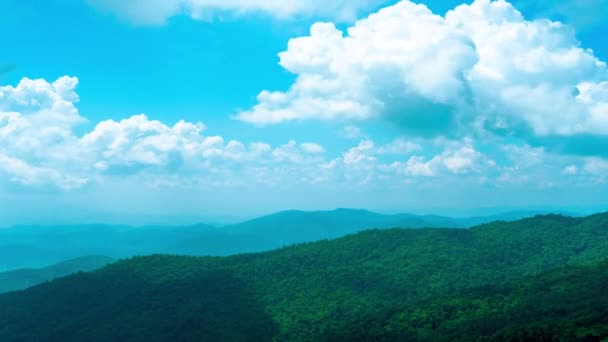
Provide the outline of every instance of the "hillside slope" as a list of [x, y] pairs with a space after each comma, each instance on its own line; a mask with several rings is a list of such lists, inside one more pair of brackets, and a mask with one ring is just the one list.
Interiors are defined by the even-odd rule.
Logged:
[[43, 268], [37, 269], [21, 269], [0, 273], [0, 293], [24, 289], [57, 278], [62, 277], [79, 272], [93, 271], [109, 264], [114, 261], [112, 258], [101, 256], [88, 256], [75, 259], [68, 260], [58, 264]]
[[608, 261], [592, 265], [564, 267], [502, 286], [477, 288], [465, 291], [459, 295], [413, 303], [401, 308], [394, 308], [377, 315], [367, 317], [358, 322], [342, 326], [322, 337], [332, 341], [389, 341], [418, 340], [441, 341], [470, 341], [475, 338], [496, 341], [600, 341], [608, 338]]
[[[186, 336], [202, 336], [201, 326], [209, 328], [210, 334], [230, 333], [233, 340], [246, 340], [250, 329], [256, 333], [259, 340], [268, 340], [273, 336], [285, 340], [317, 340], [341, 331], [346, 327], [358, 327], [367, 317], [376, 317], [397, 307], [458, 295], [469, 289], [482, 286], [505, 286], [523, 278], [562, 267], [583, 265], [608, 259], [608, 214], [580, 218], [572, 218], [554, 215], [537, 217], [510, 223], [498, 222], [467, 230], [455, 229], [372, 230], [335, 240], [304, 244], [270, 252], [226, 257], [192, 257], [160, 256], [140, 257], [116, 263], [96, 272], [68, 277], [21, 292], [0, 296], [0, 341], [17, 341], [27, 337], [40, 341], [62, 335], [64, 341], [79, 340], [84, 336], [93, 336], [87, 340], [110, 340], [118, 336], [128, 336], [127, 340], [179, 340]], [[241, 326], [244, 321], [256, 323]]]

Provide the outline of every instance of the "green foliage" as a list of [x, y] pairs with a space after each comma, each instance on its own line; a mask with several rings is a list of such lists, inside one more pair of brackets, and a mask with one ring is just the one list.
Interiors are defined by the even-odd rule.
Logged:
[[139, 267], [145, 266], [121, 263], [111, 269], [88, 274], [82, 273], [27, 290], [23, 295], [15, 294], [2, 297], [0, 307], [0, 340], [7, 341], [216, 341], [267, 340], [275, 334], [275, 324], [259, 304], [243, 280], [236, 278], [226, 271], [201, 269], [194, 273], [189, 272], [179, 275], [166, 274], [157, 278], [146, 272], [140, 272]]
[[[608, 283], [607, 264], [584, 267], [579, 266], [608, 259], [608, 215], [597, 215], [581, 219], [552, 215], [532, 218], [510, 223], [498, 222], [466, 230], [457, 229], [373, 230], [335, 240], [303, 244], [264, 253], [222, 257], [185, 257], [156, 255], [125, 260], [90, 274], [80, 274], [17, 293], [0, 296], [0, 341], [47, 340], [60, 336], [67, 340], [156, 340], [287, 340], [291, 341], [344, 340], [463, 339], [488, 338], [521, 339], [552, 336], [568, 340], [572, 336], [604, 336], [606, 312], [599, 306], [605, 304], [606, 288], [601, 284]], [[569, 296], [573, 299], [560, 305], [559, 298]]]
[[404, 339], [442, 341], [500, 340], [517, 341], [525, 340], [546, 341], [598, 341], [608, 338], [608, 261], [594, 265], [562, 268], [503, 286], [479, 288], [465, 291], [459, 295], [412, 303], [399, 309], [395, 308], [373, 317], [369, 316], [354, 324], [333, 331], [324, 336], [328, 340], [350, 340], [391, 341]]

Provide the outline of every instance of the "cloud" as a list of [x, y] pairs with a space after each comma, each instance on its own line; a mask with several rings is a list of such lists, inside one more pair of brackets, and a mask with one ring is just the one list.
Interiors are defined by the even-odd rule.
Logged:
[[436, 176], [446, 174], [452, 174], [461, 175], [473, 173], [481, 173], [488, 168], [496, 167], [496, 163], [475, 149], [473, 146], [467, 144], [456, 148], [448, 149], [428, 160], [422, 156], [411, 156], [406, 163], [396, 162], [390, 165], [404, 174], [410, 176]]
[[[206, 126], [199, 122], [194, 123], [182, 121], [169, 125], [141, 114], [118, 120], [109, 119], [98, 123], [91, 131], [81, 135], [76, 134], [78, 126], [87, 121], [79, 114], [76, 104], [79, 100], [76, 90], [78, 78], [62, 77], [52, 83], [42, 79], [34, 80], [25, 78], [16, 86], [0, 86], [0, 172], [1, 180], [31, 188], [73, 190], [114, 177], [149, 177], [152, 184], [201, 183], [218, 185], [239, 182], [256, 182], [258, 172], [265, 173], [267, 178], [275, 181], [295, 175], [297, 167], [306, 172], [306, 167], [317, 165], [325, 150], [323, 146], [313, 142], [298, 144], [293, 140], [281, 146], [275, 147], [262, 142], [252, 142], [248, 144], [235, 140], [226, 141], [220, 136], [205, 135]], [[233, 177], [229, 181], [223, 177]]]
[[314, 143], [304, 143], [300, 145], [301, 149], [306, 152], [312, 154], [318, 154], [323, 153], [326, 151], [325, 150], [321, 145]]
[[144, 114], [132, 116], [119, 122], [112, 120], [104, 121], [98, 124], [93, 131], [85, 135], [80, 141], [83, 149], [90, 153], [94, 154], [96, 161], [96, 168], [102, 171], [121, 171], [136, 170], [146, 166], [161, 167], [179, 167], [185, 159], [204, 149], [205, 151], [214, 150], [214, 137], [202, 138], [201, 133], [206, 127], [201, 123], [192, 124], [181, 121], [170, 127], [158, 121], [150, 120]]
[[[459, 139], [430, 139], [401, 136], [381, 144], [368, 137], [341, 151], [328, 152], [323, 145], [313, 142], [298, 143], [294, 139], [276, 147], [261, 141], [245, 142], [208, 134], [204, 123], [180, 121], [170, 124], [139, 114], [120, 120], [111, 119], [99, 122], [88, 133], [78, 134], [80, 124], [87, 121], [78, 112], [77, 78], [63, 77], [53, 82], [24, 79], [16, 86], [0, 86], [0, 189], [26, 189], [33, 191], [76, 191], [115, 183], [134, 188], [233, 189], [306, 189], [318, 186], [324, 190], [349, 191], [353, 189], [392, 189], [415, 186], [453, 186], [470, 182], [499, 187], [503, 184], [564, 184], [564, 172], [581, 184], [595, 184], [605, 178], [608, 162], [604, 158], [556, 155], [541, 148], [523, 144], [502, 145], [502, 140], [488, 140], [483, 143], [486, 154], [476, 147], [482, 144], [469, 137]], [[605, 90], [601, 87], [585, 93], [592, 98]]]
[[62, 174], [60, 171], [48, 168], [32, 166], [21, 160], [12, 158], [0, 153], [0, 174], [4, 173], [8, 175], [10, 181], [30, 187], [45, 187], [50, 184], [58, 187], [64, 190], [70, 190], [79, 188], [83, 186], [87, 183], [87, 179]]
[[[475, 50], [471, 41], [442, 24], [443, 19], [433, 14], [424, 6], [406, 2], [402, 2], [394, 6], [386, 8], [349, 28], [347, 37], [331, 23], [318, 23], [311, 26], [310, 36], [292, 39], [289, 43], [288, 50], [280, 54], [280, 64], [289, 71], [297, 75], [297, 80], [287, 93], [264, 91], [258, 96], [259, 103], [252, 110], [239, 113], [238, 118], [244, 121], [263, 124], [306, 119], [364, 119], [391, 114], [408, 106], [411, 112], [444, 112], [447, 101], [459, 102], [466, 90], [459, 74], [461, 70], [472, 66], [476, 58]], [[438, 45], [444, 45], [443, 54], [435, 53]], [[434, 40], [425, 39], [429, 34]]]
[[[0, 86], [0, 188], [75, 192], [109, 184], [121, 184], [120, 188], [243, 189], [275, 188], [280, 190], [320, 186], [324, 189], [374, 189], [444, 184], [455, 184], [463, 180], [501, 184], [557, 184], [563, 179], [564, 171], [576, 168], [577, 172], [565, 172], [578, 181], [589, 184], [605, 178], [608, 163], [604, 158], [557, 155], [544, 149], [524, 144], [501, 145], [503, 141], [498, 139], [484, 141], [484, 149], [490, 153], [481, 152], [476, 146], [482, 144], [469, 137], [458, 139], [432, 139], [403, 136], [381, 143], [365, 138], [341, 151], [328, 152], [324, 146], [310, 141], [299, 143], [293, 139], [277, 147], [262, 141], [246, 142], [209, 134], [204, 123], [180, 121], [170, 124], [139, 114], [120, 120], [111, 119], [99, 122], [88, 132], [79, 134], [81, 124], [87, 121], [78, 111], [77, 77], [62, 77], [55, 81], [23, 79], [17, 86]], [[600, 87], [583, 93], [592, 98], [605, 90]]]
[[294, 0], [290, 1], [278, 0], [165, 0], [85, 0], [91, 5], [102, 10], [108, 11], [137, 24], [146, 25], [157, 25], [165, 23], [167, 19], [179, 15], [186, 15], [196, 19], [207, 19], [223, 15], [240, 15], [248, 13], [264, 13], [282, 19], [303, 15], [308, 16], [321, 16], [339, 20], [353, 20], [358, 12], [384, 2], [377, 0], [323, 1], [317, 0]]
[[287, 50], [279, 54], [281, 66], [298, 77], [286, 92], [262, 90], [255, 107], [237, 114], [237, 119], [256, 124], [273, 124], [296, 120], [340, 120], [350, 122], [355, 120], [380, 119], [396, 122], [411, 135], [464, 137], [481, 132], [507, 136], [516, 136], [546, 144], [554, 138], [563, 144], [563, 137], [608, 136], [608, 72], [605, 63], [596, 58], [591, 50], [581, 48], [572, 29], [560, 23], [547, 20], [527, 20], [507, 1], [476, 0], [472, 4], [458, 6], [443, 17], [432, 13], [426, 6], [404, 0], [358, 21], [344, 32], [331, 23], [316, 23], [311, 27], [310, 35], [290, 40]]

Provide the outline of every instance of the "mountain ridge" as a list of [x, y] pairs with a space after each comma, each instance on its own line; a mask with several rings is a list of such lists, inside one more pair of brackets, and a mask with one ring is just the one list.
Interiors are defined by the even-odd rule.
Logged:
[[74, 259], [67, 260], [60, 263], [42, 268], [24, 268], [0, 273], [0, 294], [12, 291], [22, 290], [29, 287], [79, 272], [85, 272], [95, 270], [110, 264], [116, 260], [103, 256], [87, 256]]
[[0, 272], [21, 268], [38, 268], [85, 255], [105, 255], [115, 258], [125, 258], [137, 255], [158, 254], [212, 255], [221, 256], [243, 253], [259, 252], [299, 243], [331, 239], [369, 229], [440, 227], [466, 228], [507, 216], [512, 219], [517, 218], [519, 214], [507, 214], [493, 217], [458, 219], [435, 215], [391, 214], [382, 214], [362, 209], [339, 208], [335, 210], [321, 211], [308, 211], [290, 210], [268, 215], [226, 226], [214, 226], [201, 223], [187, 226], [148, 226], [136, 227], [125, 225], [91, 224], [87, 225], [45, 226], [23, 226], [16, 228], [0, 229]]
[[[257, 340], [320, 340], [344, 328], [361, 326], [362, 320], [389, 312], [396, 305], [414, 305], [436, 298], [459, 296], [470, 289], [489, 286], [498, 289], [526, 278], [566, 267], [577, 267], [608, 260], [608, 213], [582, 218], [573, 218], [557, 215], [540, 216], [513, 222], [496, 222], [469, 229], [402, 229], [368, 230], [336, 239], [299, 244], [261, 253], [252, 253], [221, 257], [204, 257], [156, 255], [123, 260], [95, 272], [70, 276], [17, 293], [0, 296], [0, 335], [0, 339], [10, 341], [15, 334], [31, 332], [23, 326], [33, 327], [40, 336], [61, 336], [71, 332], [75, 336], [93, 336], [102, 342], [117, 336], [108, 334], [124, 333], [133, 340], [178, 340], [190, 336], [203, 336], [202, 326], [218, 334], [226, 334], [230, 330], [232, 340], [247, 340], [247, 331], [239, 328], [239, 321], [259, 327]], [[40, 314], [35, 317], [28, 316], [33, 304]], [[226, 300], [227, 306], [215, 300], [219, 297]], [[101, 319], [105, 325], [93, 324]], [[168, 316], [177, 306], [179, 311]]]

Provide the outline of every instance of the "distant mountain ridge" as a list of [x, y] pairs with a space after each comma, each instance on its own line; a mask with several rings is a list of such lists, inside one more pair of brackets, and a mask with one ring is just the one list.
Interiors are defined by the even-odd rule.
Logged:
[[115, 260], [111, 258], [102, 256], [89, 256], [68, 260], [58, 264], [38, 269], [20, 269], [12, 271], [0, 273], [0, 293], [12, 291], [21, 290], [48, 281], [76, 273], [81, 272], [93, 271], [109, 264]]
[[[48, 227], [24, 226], [5, 229], [0, 229], [0, 271], [22, 268], [43, 267], [66, 260], [87, 255], [104, 255], [114, 258], [123, 258], [139, 255], [153, 254], [214, 255], [220, 256], [269, 250], [297, 243], [308, 242], [335, 238], [369, 229], [440, 227], [445, 228], [463, 228], [504, 218], [499, 216], [468, 218], [452, 218], [434, 215], [395, 214], [391, 215], [380, 214], [365, 210], [349, 209], [339, 209], [330, 211], [285, 211], [235, 224], [219, 227], [202, 224], [187, 226], [155, 226], [133, 227], [121, 225], [107, 225], [103, 224], [52, 226]], [[522, 218], [522, 214], [512, 214], [507, 218], [514, 219]]]

